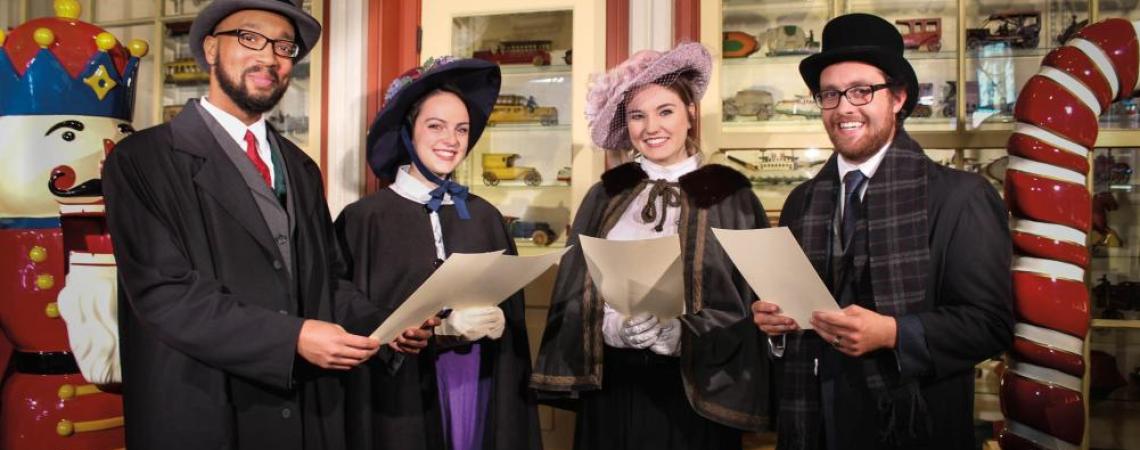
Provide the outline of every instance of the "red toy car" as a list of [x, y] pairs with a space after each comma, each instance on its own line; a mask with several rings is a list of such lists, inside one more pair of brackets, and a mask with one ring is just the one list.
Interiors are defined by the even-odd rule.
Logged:
[[551, 40], [537, 40], [535, 41], [504, 41], [494, 50], [480, 50], [473, 53], [472, 57], [502, 64], [532, 64], [536, 66], [545, 66], [551, 64]]
[[902, 19], [894, 21], [896, 25], [904, 26], [906, 28], [902, 32], [903, 42], [906, 49], [927, 51], [932, 52], [938, 52], [941, 48], [941, 18], [919, 18], [915, 19]]

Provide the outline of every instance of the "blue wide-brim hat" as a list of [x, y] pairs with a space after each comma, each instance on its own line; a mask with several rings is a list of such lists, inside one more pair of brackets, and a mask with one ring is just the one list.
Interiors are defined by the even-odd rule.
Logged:
[[395, 79], [389, 86], [382, 109], [369, 128], [367, 136], [367, 157], [370, 168], [377, 177], [394, 181], [397, 167], [410, 163], [409, 152], [415, 149], [405, 149], [399, 132], [408, 124], [407, 117], [409, 110], [421, 97], [444, 85], [452, 85], [461, 92], [470, 117], [468, 151], [473, 148], [484, 130], [499, 93], [501, 82], [501, 73], [498, 64], [478, 59], [461, 59], [449, 57], [429, 58], [423, 66], [411, 69]]

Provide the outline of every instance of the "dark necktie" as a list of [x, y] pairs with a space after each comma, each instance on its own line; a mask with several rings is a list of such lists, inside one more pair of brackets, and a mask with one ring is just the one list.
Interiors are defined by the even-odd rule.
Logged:
[[849, 245], [853, 237], [859, 217], [861, 213], [861, 202], [859, 193], [867, 178], [860, 170], [853, 170], [845, 175], [843, 180], [845, 187], [845, 195], [843, 225], [843, 242], [844, 248]]
[[273, 189], [272, 179], [270, 175], [268, 166], [259, 155], [258, 150], [258, 144], [255, 135], [248, 129], [244, 137], [247, 145], [246, 150], [247, 155], [250, 159], [258, 173], [259, 173], [271, 190]]

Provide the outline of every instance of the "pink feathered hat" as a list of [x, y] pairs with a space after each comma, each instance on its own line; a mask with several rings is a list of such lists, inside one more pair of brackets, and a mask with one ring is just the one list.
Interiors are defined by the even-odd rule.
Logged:
[[593, 142], [600, 148], [612, 150], [624, 150], [632, 148], [624, 118], [616, 116], [630, 91], [641, 86], [674, 76], [688, 78], [693, 83], [693, 102], [699, 102], [706, 90], [711, 72], [711, 55], [700, 43], [681, 43], [672, 50], [663, 53], [652, 50], [639, 51], [607, 73], [594, 78], [587, 94], [586, 114]]

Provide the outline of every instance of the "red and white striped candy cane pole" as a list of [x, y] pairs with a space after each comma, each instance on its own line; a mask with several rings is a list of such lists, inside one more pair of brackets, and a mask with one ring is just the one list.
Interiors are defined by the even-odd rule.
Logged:
[[1085, 369], [1082, 355], [1090, 321], [1090, 307], [1085, 275], [1090, 260], [1086, 242], [1091, 220], [1091, 198], [1088, 190], [1089, 158], [1098, 135], [1098, 116], [1115, 100], [1130, 98], [1136, 95], [1140, 60], [1137, 24], [1121, 19], [1109, 19], [1084, 28], [1064, 46], [1048, 53], [1039, 72], [1029, 80], [1019, 96], [1014, 112], [1017, 122], [1008, 143], [1009, 163], [1005, 181], [1005, 197], [1011, 213], [1011, 229], [1015, 252], [1012, 269], [1016, 321], [1014, 344], [1001, 382], [1000, 397], [1005, 425], [998, 438], [1003, 449], [1078, 449], [1086, 427], [1081, 382]]

